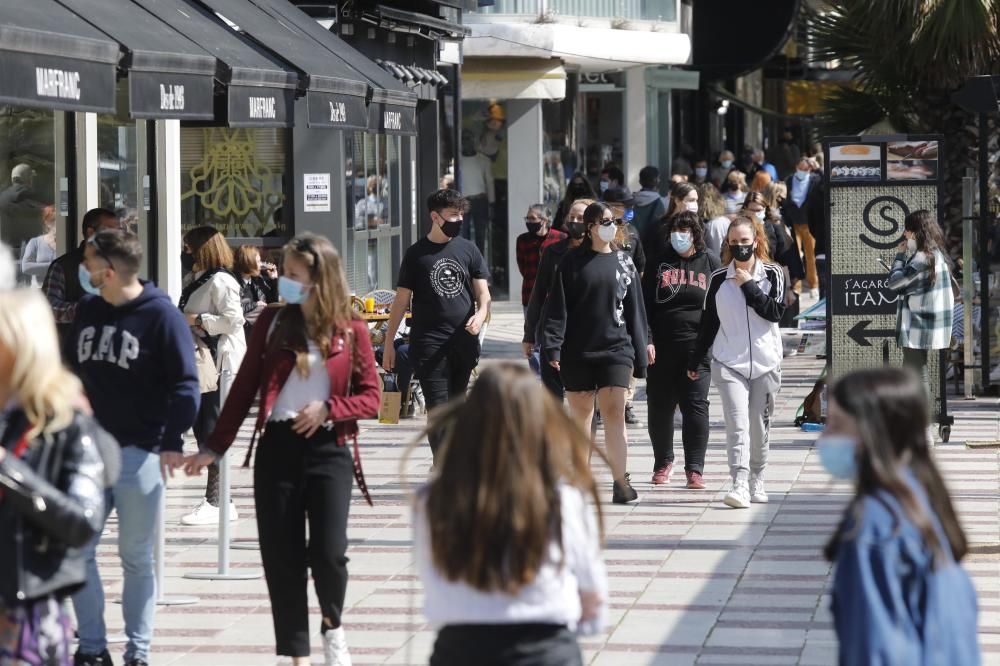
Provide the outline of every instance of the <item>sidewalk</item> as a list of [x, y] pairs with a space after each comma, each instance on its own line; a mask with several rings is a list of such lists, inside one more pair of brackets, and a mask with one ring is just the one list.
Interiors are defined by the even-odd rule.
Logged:
[[[850, 491], [846, 484], [830, 483], [813, 450], [814, 437], [791, 426], [795, 411], [822, 368], [821, 360], [793, 356], [784, 363], [783, 389], [776, 404], [768, 478], [770, 503], [739, 512], [722, 506], [722, 489], [727, 477], [721, 408], [712, 389], [711, 437], [705, 475], [708, 491], [684, 490], [680, 441], [677, 470], [669, 487], [650, 486], [652, 456], [644, 427], [631, 429], [629, 467], [642, 500], [635, 506], [604, 505], [607, 540], [605, 551], [611, 590], [610, 626], [604, 635], [584, 640], [586, 663], [604, 665], [687, 664], [835, 664], [836, 644], [828, 607], [829, 565], [819, 553], [838, 521]], [[345, 626], [355, 664], [426, 664], [434, 636], [420, 615], [420, 589], [413, 572], [407, 486], [420, 482], [431, 466], [427, 445], [415, 449], [401, 477], [400, 460], [423, 421], [419, 419], [389, 427], [366, 421], [361, 438], [365, 472], [376, 506], [369, 508], [355, 490], [349, 533], [351, 560]], [[270, 612], [264, 580], [217, 582], [183, 579], [183, 573], [215, 570], [217, 529], [180, 527], [178, 518], [200, 500], [204, 479], [174, 478], [167, 496], [166, 594], [199, 596], [200, 604], [158, 608], [152, 659], [154, 666], [251, 666], [275, 663]], [[958, 399], [949, 404], [956, 421], [950, 444], [939, 446], [936, 453], [975, 547], [966, 562], [980, 595], [980, 635], [985, 663], [1000, 664], [1000, 496], [1000, 457], [995, 449], [966, 450], [964, 440], [1000, 439], [997, 399], [968, 402]], [[520, 358], [521, 308], [504, 304], [496, 307], [484, 354], [488, 360]], [[107, 614], [111, 633], [121, 633], [122, 624], [116, 600], [121, 582], [113, 518], [98, 555], [110, 593]], [[251, 471], [233, 467], [233, 495], [241, 517], [232, 530], [235, 540], [255, 539]], [[260, 571], [258, 551], [233, 550], [230, 558], [236, 571]], [[314, 663], [322, 663], [317, 609], [313, 609]], [[245, 453], [249, 431], [230, 457], [238, 466]], [[635, 410], [645, 420], [644, 390], [640, 387]], [[610, 475], [602, 468], [598, 477], [610, 498]]]

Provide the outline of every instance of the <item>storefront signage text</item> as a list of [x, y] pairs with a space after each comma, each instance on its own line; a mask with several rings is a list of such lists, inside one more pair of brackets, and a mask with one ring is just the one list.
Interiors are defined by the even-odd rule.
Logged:
[[36, 67], [36, 83], [38, 96], [66, 99], [79, 100], [81, 96], [79, 72], [50, 68]]
[[402, 131], [402, 112], [384, 111], [383, 116], [383, 124], [385, 130], [391, 130]]
[[184, 85], [167, 84], [160, 84], [160, 111], [183, 111], [185, 108], [185, 89]]
[[330, 115], [329, 118], [330, 122], [339, 123], [347, 123], [347, 112], [346, 105], [342, 102], [334, 102], [330, 101], [329, 106]]
[[276, 119], [276, 101], [274, 97], [248, 97], [249, 107], [249, 115], [251, 119]]
[[896, 293], [887, 287], [888, 274], [874, 275], [856, 274], [852, 275], [833, 275], [832, 302], [834, 315], [853, 314], [895, 314], [897, 306], [896, 302], [898, 297]]

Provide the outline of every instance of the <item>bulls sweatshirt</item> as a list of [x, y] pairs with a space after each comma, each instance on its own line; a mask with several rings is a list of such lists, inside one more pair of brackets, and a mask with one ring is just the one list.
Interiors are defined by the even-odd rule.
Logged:
[[550, 292], [544, 306], [539, 332], [539, 342], [547, 358], [565, 363], [585, 361], [633, 366], [633, 376], [644, 378], [647, 364], [646, 346], [647, 323], [636, 268], [628, 254], [620, 250], [601, 254], [582, 246], [567, 253], [556, 270]]
[[687, 353], [697, 338], [710, 277], [722, 264], [714, 253], [703, 251], [697, 252], [689, 257], [680, 257], [672, 247], [667, 247], [647, 264], [647, 270], [642, 279], [643, 297], [653, 344], [657, 347], [657, 354], [669, 354], [674, 348], [681, 347]]
[[76, 317], [72, 359], [100, 425], [117, 439], [121, 446], [135, 446], [153, 452], [182, 450], [182, 434], [193, 425], [199, 407], [200, 391], [194, 359], [194, 344], [192, 334], [183, 315], [166, 294], [151, 283], [144, 283], [143, 291], [137, 298], [116, 307], [99, 297], [87, 296], [79, 303]]
[[710, 278], [697, 341], [688, 363], [688, 369], [696, 371], [711, 347], [713, 361], [726, 366], [749, 380], [765, 375], [780, 366], [783, 350], [778, 324], [784, 312], [784, 276], [781, 266], [757, 260], [751, 280], [738, 287], [735, 280], [736, 268], [734, 261], [714, 272]]

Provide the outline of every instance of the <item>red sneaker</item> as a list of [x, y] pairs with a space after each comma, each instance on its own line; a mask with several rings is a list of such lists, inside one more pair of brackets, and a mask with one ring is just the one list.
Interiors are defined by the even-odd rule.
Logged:
[[705, 485], [702, 474], [696, 471], [686, 471], [687, 482], [686, 487], [688, 489], [705, 489]]
[[666, 465], [658, 468], [654, 471], [652, 478], [652, 483], [655, 485], [663, 485], [668, 483], [672, 473], [673, 463], [667, 463]]

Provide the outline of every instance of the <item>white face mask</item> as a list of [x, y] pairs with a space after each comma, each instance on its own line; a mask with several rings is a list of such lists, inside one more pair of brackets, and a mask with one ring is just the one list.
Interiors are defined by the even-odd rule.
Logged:
[[760, 211], [756, 211], [754, 214], [757, 219], [761, 221], [765, 221], [766, 212], [762, 210]]
[[907, 249], [910, 254], [914, 254], [917, 250], [917, 241], [913, 238], [908, 238], [907, 241]]
[[806, 170], [805, 171], [801, 170], [797, 170], [795, 176], [799, 181], [803, 181], [807, 180], [810, 174], [810, 171]]
[[685, 207], [687, 211], [695, 213], [699, 212], [699, 205], [697, 201], [689, 201], [685, 203]]
[[608, 243], [613, 242], [617, 234], [617, 227], [613, 224], [608, 226], [598, 225], [597, 232], [598, 237], [603, 241]]

